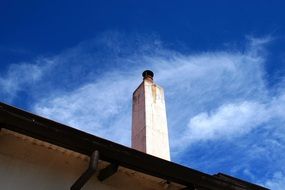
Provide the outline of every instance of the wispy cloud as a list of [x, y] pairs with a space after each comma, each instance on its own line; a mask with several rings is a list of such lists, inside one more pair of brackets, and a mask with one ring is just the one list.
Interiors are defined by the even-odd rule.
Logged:
[[273, 97], [270, 97], [266, 100], [256, 102], [250, 101], [242, 101], [235, 103], [229, 103], [223, 104], [215, 110], [208, 112], [202, 112], [192, 117], [191, 118], [186, 129], [183, 137], [180, 142], [178, 141], [178, 146], [183, 146], [187, 141], [186, 146], [197, 141], [211, 140], [220, 139], [231, 139], [238, 136], [247, 134], [252, 130], [257, 127], [264, 126], [267, 122], [271, 122], [273, 120], [279, 120], [280, 124], [284, 121], [285, 117], [284, 112], [285, 105], [284, 98], [284, 93]]
[[99, 81], [86, 84], [79, 88], [71, 92], [66, 92], [55, 98], [47, 98], [36, 104], [34, 108], [36, 112], [41, 114], [69, 124], [70, 125], [103, 137], [125, 144], [129, 144], [130, 128], [130, 112], [129, 107], [131, 99], [130, 94], [132, 94], [132, 89], [136, 88], [136, 82], [139, 82], [133, 77], [127, 76], [127, 73], [122, 73], [118, 75], [120, 73], [109, 73], [109, 74], [102, 76]]
[[[131, 115], [131, 99], [132, 93], [141, 81], [140, 75], [143, 70], [150, 69], [155, 72], [155, 81], [165, 88], [167, 111], [173, 159], [179, 162], [183, 159], [188, 161], [183, 163], [197, 168], [206, 171], [213, 171], [213, 169], [205, 169], [209, 159], [215, 160], [215, 164], [210, 164], [213, 168], [218, 167], [230, 173], [244, 176], [252, 180], [258, 180], [252, 176], [262, 176], [257, 173], [266, 171], [267, 180], [272, 177], [277, 168], [284, 160], [272, 161], [285, 147], [281, 142], [285, 142], [285, 137], [280, 134], [284, 125], [285, 91], [280, 84], [280, 90], [273, 90], [268, 87], [266, 82], [264, 66], [267, 50], [263, 47], [273, 39], [269, 38], [250, 38], [245, 50], [241, 51], [228, 49], [223, 51], [210, 51], [198, 53], [181, 53], [174, 50], [164, 48], [163, 43], [158, 40], [148, 40], [144, 38], [134, 42], [123, 40], [117, 35], [110, 37], [100, 37], [100, 39], [82, 43], [75, 47], [52, 57], [27, 64], [39, 74], [33, 76], [29, 76], [28, 68], [15, 70], [20, 73], [12, 74], [11, 67], [4, 76], [0, 78], [0, 86], [7, 85], [6, 91], [16, 96], [19, 89], [30, 87], [35, 103], [29, 108], [40, 114], [94, 134], [126, 145], [130, 145]], [[232, 153], [236, 161], [227, 153], [228, 145], [237, 152], [244, 151], [243, 157], [238, 158], [237, 153]], [[265, 165], [260, 169], [254, 169], [256, 159]], [[17, 84], [13, 90], [7, 79], [15, 80]], [[196, 147], [201, 147], [209, 152], [198, 153]], [[37, 88], [44, 89], [45, 94], [34, 88], [33, 84], [37, 84]], [[205, 148], [216, 144], [220, 149], [211, 148], [213, 150]], [[260, 156], [270, 149], [271, 156]], [[266, 138], [266, 141], [256, 141], [259, 137]], [[18, 80], [19, 76], [23, 76], [24, 80]], [[247, 151], [250, 146], [252, 151]], [[42, 68], [46, 68], [44, 73]], [[204, 155], [200, 157], [194, 155]]]
[[275, 174], [274, 172], [273, 178], [266, 181], [264, 185], [267, 187], [268, 187], [273, 190], [283, 190], [285, 186], [285, 177], [284, 173], [280, 172], [276, 172]]
[[42, 77], [43, 73], [43, 68], [42, 68], [37, 64], [23, 63], [19, 63], [21, 64], [11, 64], [8, 70], [4, 75], [0, 76], [0, 86], [1, 90], [0, 93], [1, 97], [8, 101], [10, 101], [16, 96], [17, 96], [18, 92], [29, 86], [34, 84]]
[[187, 135], [183, 136], [187, 139], [186, 141], [208, 140], [212, 140], [226, 138], [232, 138], [238, 135], [242, 135], [248, 132], [254, 128], [259, 126], [270, 119], [270, 116], [267, 111], [264, 105], [254, 102], [249, 102], [245, 101], [234, 104], [231, 103], [220, 106], [217, 110], [211, 113], [203, 112], [191, 118], [188, 125]]

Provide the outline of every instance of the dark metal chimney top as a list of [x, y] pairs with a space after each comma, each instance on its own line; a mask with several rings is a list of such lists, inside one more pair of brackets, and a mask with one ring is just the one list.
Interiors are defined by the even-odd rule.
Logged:
[[142, 74], [144, 80], [147, 79], [153, 80], [154, 74], [151, 70], [145, 70]]

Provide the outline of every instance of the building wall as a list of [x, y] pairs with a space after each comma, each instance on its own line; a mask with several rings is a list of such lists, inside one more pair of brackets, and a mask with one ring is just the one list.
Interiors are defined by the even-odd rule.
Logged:
[[[29, 137], [3, 129], [1, 129], [0, 134], [0, 190], [34, 190], [60, 190], [69, 189], [78, 178], [88, 167], [89, 158], [83, 155]], [[145, 175], [134, 171], [119, 167], [119, 171], [109, 178], [102, 182], [98, 181], [96, 176], [98, 172], [92, 176], [92, 177], [82, 189], [85, 190], [91, 190], [98, 189], [102, 190], [129, 189], [143, 190], [172, 189], [181, 189], [181, 186], [173, 184], [169, 185], [166, 185], [164, 180]], [[108, 164], [101, 161], [98, 168], [102, 168]]]

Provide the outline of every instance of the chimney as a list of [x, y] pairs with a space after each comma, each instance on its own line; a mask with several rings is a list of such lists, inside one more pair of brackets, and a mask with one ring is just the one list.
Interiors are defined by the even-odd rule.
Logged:
[[154, 83], [153, 80], [154, 75], [152, 71], [147, 70], [142, 73], [143, 78], [143, 82], [139, 86], [133, 93], [132, 120], [132, 148], [163, 159], [170, 161], [170, 156], [168, 134], [166, 112], [164, 96], [164, 92], [162, 88]]

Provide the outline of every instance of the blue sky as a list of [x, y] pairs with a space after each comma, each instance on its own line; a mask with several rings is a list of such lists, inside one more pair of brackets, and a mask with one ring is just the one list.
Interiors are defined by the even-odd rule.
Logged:
[[172, 161], [212, 174], [221, 172], [263, 185], [275, 190], [281, 190], [285, 185], [285, 111], [285, 22], [284, 3], [280, 1], [191, 1], [145, 1], [141, 2], [129, 1], [15, 1], [0, 1], [0, 100], [16, 106], [125, 145], [130, 146], [131, 116], [131, 94], [142, 80], [141, 74], [146, 68], [155, 72], [155, 81], [165, 89]]

